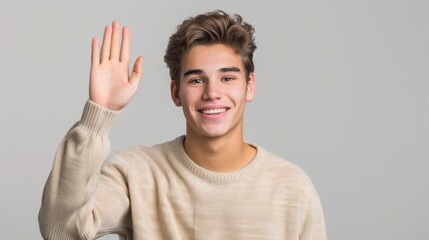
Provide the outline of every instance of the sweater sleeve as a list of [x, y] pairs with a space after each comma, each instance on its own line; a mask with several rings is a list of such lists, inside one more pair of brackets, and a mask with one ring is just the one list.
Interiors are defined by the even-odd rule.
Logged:
[[39, 214], [39, 224], [41, 233], [44, 239], [92, 239], [97, 236], [109, 233], [115, 233], [124, 234], [128, 225], [129, 201], [126, 180], [126, 165], [120, 155], [116, 155], [99, 170], [109, 151], [110, 145], [108, 134], [113, 123], [119, 112], [107, 109], [89, 100], [85, 105], [81, 119], [68, 132], [58, 148], [52, 168], [43, 192], [42, 202]]
[[309, 187], [303, 190], [301, 197], [301, 209], [300, 213], [301, 215], [301, 219], [300, 240], [326, 240], [327, 238], [324, 216], [322, 207], [319, 196], [313, 186], [310, 179], [308, 179], [309, 183]]

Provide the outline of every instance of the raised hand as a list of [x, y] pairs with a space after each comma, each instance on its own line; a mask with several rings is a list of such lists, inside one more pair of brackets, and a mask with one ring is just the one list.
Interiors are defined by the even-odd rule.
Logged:
[[122, 31], [122, 45], [120, 39], [120, 27], [118, 22], [114, 21], [111, 26], [106, 26], [102, 46], [99, 56], [98, 49], [98, 40], [95, 36], [92, 40], [92, 49], [91, 62], [89, 96], [92, 101], [112, 110], [120, 110], [128, 104], [137, 91], [142, 74], [142, 57], [140, 56], [136, 59], [131, 74], [129, 74], [130, 40], [130, 33], [128, 28], [124, 27]]

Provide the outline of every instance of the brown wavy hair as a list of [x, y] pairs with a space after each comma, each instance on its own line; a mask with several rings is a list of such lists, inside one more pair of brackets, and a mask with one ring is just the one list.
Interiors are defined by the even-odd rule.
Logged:
[[180, 64], [186, 52], [196, 45], [208, 45], [220, 43], [232, 47], [237, 54], [240, 54], [246, 71], [247, 78], [250, 72], [254, 72], [253, 54], [257, 47], [255, 43], [253, 26], [243, 21], [241, 16], [237, 14], [231, 16], [220, 10], [216, 10], [187, 19], [178, 26], [176, 31], [170, 38], [164, 59], [170, 71], [170, 76], [178, 88], [180, 81]]

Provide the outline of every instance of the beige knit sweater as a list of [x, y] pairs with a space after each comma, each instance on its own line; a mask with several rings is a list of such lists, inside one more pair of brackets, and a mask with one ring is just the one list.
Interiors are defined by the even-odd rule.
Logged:
[[88, 100], [81, 119], [67, 134], [58, 149], [52, 170], [45, 187], [39, 217], [40, 229], [44, 239], [91, 239], [111, 233], [119, 234], [124, 239], [147, 240], [166, 239], [247, 239], [300, 239], [313, 240], [326, 239], [324, 219], [319, 198], [310, 180], [300, 168], [254, 145], [257, 149], [257, 155], [249, 165], [237, 171], [229, 173], [218, 173], [209, 171], [198, 166], [188, 157], [183, 148], [183, 137], [151, 147], [135, 146], [116, 154], [101, 166], [109, 150], [108, 133], [114, 120], [119, 113], [104, 108]]

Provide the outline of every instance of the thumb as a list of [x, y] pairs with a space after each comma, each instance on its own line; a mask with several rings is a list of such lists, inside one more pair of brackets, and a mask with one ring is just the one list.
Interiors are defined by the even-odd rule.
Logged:
[[136, 60], [133, 67], [133, 70], [130, 77], [129, 82], [132, 85], [139, 84], [141, 78], [143, 73], [142, 63], [143, 61], [143, 59], [140, 55]]

